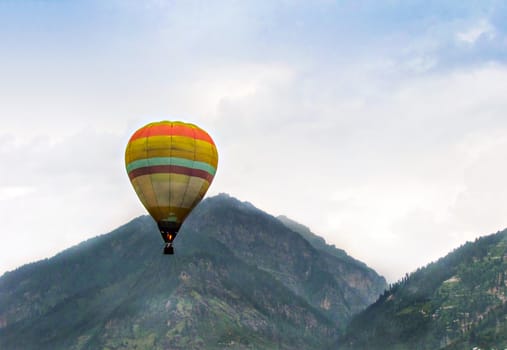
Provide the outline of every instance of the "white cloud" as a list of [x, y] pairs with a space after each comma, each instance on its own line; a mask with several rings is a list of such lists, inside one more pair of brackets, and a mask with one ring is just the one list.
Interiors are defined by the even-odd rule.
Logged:
[[[264, 93], [273, 87], [282, 86], [290, 82], [294, 74], [289, 66], [284, 64], [270, 63], [243, 62], [234, 64], [234, 63], [214, 65], [208, 65], [192, 73], [181, 82], [173, 87], [167, 92], [177, 103], [172, 108], [188, 111], [182, 114], [206, 115], [214, 119], [218, 118], [217, 113], [231, 101], [246, 100], [255, 95]], [[235, 118], [237, 122], [242, 116], [238, 114]], [[258, 114], [255, 119], [266, 117]]]
[[0, 187], [0, 201], [4, 201], [16, 198], [25, 196], [35, 191], [36, 190], [32, 187], [24, 186], [2, 186], [4, 187]]
[[478, 39], [482, 37], [490, 40], [494, 38], [496, 34], [494, 28], [488, 20], [483, 19], [473, 24], [471, 27], [457, 33], [456, 37], [458, 40], [470, 45], [474, 44]]
[[[478, 211], [471, 205], [465, 206], [457, 216], [457, 209], [469, 185], [467, 178], [470, 166], [485, 155], [483, 149], [493, 150], [489, 144], [507, 130], [507, 121], [504, 117], [507, 68], [499, 65], [486, 66], [412, 78], [387, 85], [372, 76], [350, 82], [346, 73], [340, 81], [332, 72], [316, 81], [299, 71], [292, 79], [290, 85], [280, 86], [237, 99], [230, 98], [227, 105], [219, 114], [224, 134], [228, 125], [235, 125], [224, 137], [227, 141], [221, 150], [223, 157], [215, 191], [229, 191], [275, 214], [286, 214], [308, 225], [332, 242], [374, 266], [392, 280], [444, 254], [475, 235], [490, 233], [492, 227], [503, 228], [504, 222], [500, 215], [488, 216], [482, 224], [468, 220]], [[499, 207], [498, 212], [507, 209], [500, 195], [489, 199]], [[489, 186], [500, 188], [503, 184], [500, 176], [489, 181]], [[239, 115], [250, 122], [245, 128], [236, 122]], [[339, 88], [342, 84], [350, 86], [353, 95]], [[362, 94], [359, 88], [362, 84], [369, 84]], [[482, 196], [477, 202], [484, 203], [488, 198]]]
[[2, 271], [14, 268], [17, 264], [50, 255], [88, 238], [112, 229], [142, 212], [142, 206], [139, 205], [126, 176], [123, 163], [124, 140], [126, 136], [88, 130], [83, 131], [52, 143], [46, 137], [23, 138], [0, 151], [0, 157], [7, 170], [0, 174], [0, 211], [2, 215], [2, 244], [0, 254], [3, 258], [0, 267]]

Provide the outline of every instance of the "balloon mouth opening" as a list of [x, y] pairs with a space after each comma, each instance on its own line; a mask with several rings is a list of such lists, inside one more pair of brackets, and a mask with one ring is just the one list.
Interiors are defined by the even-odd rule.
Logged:
[[176, 236], [181, 226], [181, 224], [173, 221], [158, 221], [157, 224], [161, 234], [165, 242], [172, 242]]

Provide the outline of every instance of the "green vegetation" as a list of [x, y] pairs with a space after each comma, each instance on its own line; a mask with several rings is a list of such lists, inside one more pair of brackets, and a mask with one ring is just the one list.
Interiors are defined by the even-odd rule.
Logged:
[[274, 218], [248, 204], [221, 194], [202, 203], [189, 219], [175, 244], [176, 256], [161, 255], [162, 244], [155, 224], [149, 217], [140, 217], [110, 233], [84, 242], [49, 259], [29, 264], [0, 277], [0, 349], [66, 349], [77, 350], [106, 349], [110, 350], [143, 349], [375, 349], [414, 350], [502, 349], [507, 348], [507, 230], [467, 243], [443, 258], [406, 276], [390, 286], [372, 270], [310, 232], [307, 228], [285, 218]]
[[444, 258], [412, 273], [390, 287], [373, 305], [353, 319], [346, 332], [339, 342], [341, 349], [464, 349], [476, 347], [487, 349], [507, 347], [507, 324], [506, 315], [507, 287], [506, 283], [507, 265], [507, 232], [503, 231], [477, 240], [473, 243], [467, 243]]

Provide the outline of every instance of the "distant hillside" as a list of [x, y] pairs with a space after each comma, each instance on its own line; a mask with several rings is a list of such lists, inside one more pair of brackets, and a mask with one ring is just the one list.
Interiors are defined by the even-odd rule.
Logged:
[[492, 235], [478, 239], [472, 243], [467, 243], [443, 258], [407, 276], [387, 290], [379, 300], [353, 319], [346, 333], [337, 344], [338, 349], [441, 349], [450, 350], [479, 348], [480, 349], [507, 349], [507, 230]]
[[224, 195], [204, 200], [185, 224], [175, 244], [176, 255], [163, 257], [161, 240], [154, 221], [147, 216], [138, 218], [110, 233], [91, 239], [48, 259], [27, 265], [0, 277], [0, 349], [224, 349], [320, 349], [329, 346], [352, 315], [372, 302], [385, 288], [384, 280], [360, 263], [343, 260], [317, 249], [299, 234], [288, 228], [275, 218], [250, 205]]
[[372, 269], [368, 268], [364, 263], [349, 256], [344, 250], [337, 248], [333, 245], [328, 245], [325, 240], [321, 237], [312, 232], [308, 227], [301, 224], [283, 215], [276, 217], [284, 224], [293, 231], [298, 233], [304, 238], [315, 248], [331, 255], [338, 258], [351, 263], [357, 266], [361, 266], [365, 269], [375, 273]]

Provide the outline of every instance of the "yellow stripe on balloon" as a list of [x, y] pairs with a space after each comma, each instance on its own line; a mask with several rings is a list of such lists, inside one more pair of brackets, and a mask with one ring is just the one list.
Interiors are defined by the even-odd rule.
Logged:
[[[195, 145], [193, 140], [187, 137], [175, 136], [171, 137], [161, 136], [155, 136], [148, 138], [143, 138], [132, 141], [129, 145], [126, 154], [126, 165], [137, 160], [155, 157], [176, 157], [208, 163], [216, 169], [218, 161], [218, 154], [215, 146], [205, 141], [199, 140], [195, 140]], [[170, 148], [166, 147], [168, 143], [172, 144]]]

